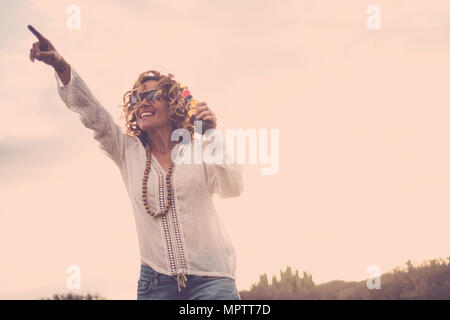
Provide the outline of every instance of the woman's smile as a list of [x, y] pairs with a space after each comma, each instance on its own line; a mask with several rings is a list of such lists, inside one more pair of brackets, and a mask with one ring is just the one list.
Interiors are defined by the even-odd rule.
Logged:
[[150, 111], [146, 111], [148, 112], [142, 112], [140, 116], [141, 119], [153, 118], [156, 114], [157, 113]]

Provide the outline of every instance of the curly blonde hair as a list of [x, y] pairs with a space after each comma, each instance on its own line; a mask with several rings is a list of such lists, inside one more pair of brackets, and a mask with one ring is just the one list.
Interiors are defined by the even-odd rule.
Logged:
[[143, 83], [150, 80], [154, 80], [158, 81], [158, 90], [155, 95], [156, 100], [162, 97], [169, 105], [169, 119], [173, 130], [180, 128], [187, 129], [190, 133], [192, 139], [194, 132], [194, 128], [187, 115], [188, 110], [187, 109], [186, 102], [183, 95], [183, 90], [187, 87], [182, 87], [177, 81], [173, 79], [174, 75], [170, 73], [166, 76], [155, 70], [150, 70], [140, 74], [138, 78], [135, 82], [131, 90], [127, 91], [123, 97], [122, 113], [121, 118], [125, 120], [126, 133], [130, 136], [137, 136], [145, 146], [148, 141], [147, 133], [139, 128], [137, 124], [137, 119], [133, 108], [130, 104], [130, 98], [135, 95]]

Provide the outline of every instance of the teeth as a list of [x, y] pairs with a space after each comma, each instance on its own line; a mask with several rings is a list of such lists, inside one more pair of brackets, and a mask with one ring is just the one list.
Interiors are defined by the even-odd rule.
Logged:
[[147, 116], [152, 116], [156, 113], [152, 112], [143, 112], [141, 115], [141, 119]]

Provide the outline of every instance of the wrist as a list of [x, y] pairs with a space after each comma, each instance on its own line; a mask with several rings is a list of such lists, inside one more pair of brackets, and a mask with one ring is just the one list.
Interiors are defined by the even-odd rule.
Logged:
[[55, 63], [53, 65], [54, 70], [58, 73], [63, 73], [67, 70], [68, 66], [67, 62], [66, 62], [62, 56], [59, 56]]

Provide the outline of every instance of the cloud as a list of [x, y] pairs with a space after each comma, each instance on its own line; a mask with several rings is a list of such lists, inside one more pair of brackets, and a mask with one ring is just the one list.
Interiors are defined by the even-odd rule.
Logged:
[[0, 139], [0, 166], [9, 165], [21, 165], [34, 164], [42, 162], [56, 162], [61, 160], [66, 153], [63, 140], [58, 138], [50, 139], [35, 140], [13, 137], [10, 136]]

